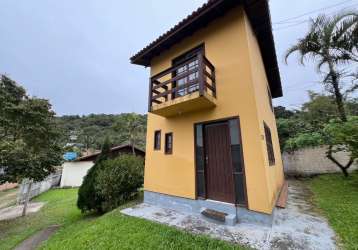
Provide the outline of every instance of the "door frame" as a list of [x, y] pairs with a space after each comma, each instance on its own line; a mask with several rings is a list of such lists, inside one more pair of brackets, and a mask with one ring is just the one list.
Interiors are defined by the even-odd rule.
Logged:
[[[205, 189], [205, 197], [200, 197], [199, 198], [197, 190], [198, 192], [197, 170], [197, 166], [196, 157], [197, 151], [196, 147], [197, 141], [197, 134], [196, 127], [197, 125], [201, 125], [203, 126], [203, 130], [202, 134], [203, 138], [203, 143], [204, 153], [206, 152], [205, 147], [205, 128], [204, 130], [205, 125], [216, 123], [225, 122], [229, 122], [228, 121], [233, 119], [237, 119], [237, 122], [239, 134], [238, 138], [240, 143], [241, 143], [240, 151], [241, 155], [241, 160], [243, 179], [243, 187], [245, 203], [243, 203], [239, 204], [236, 199], [236, 187], [235, 189], [236, 182], [234, 176], [234, 169], [232, 169], [233, 180], [234, 178], [233, 185], [234, 183], [233, 189], [235, 197], [235, 203], [233, 203], [235, 206], [244, 207], [248, 208], [249, 206], [247, 193], [246, 178], [246, 173], [244, 157], [243, 153], [242, 136], [241, 125], [241, 121], [239, 116], [231, 116], [233, 117], [228, 117], [217, 119], [206, 121], [194, 123], [193, 127], [194, 131], [194, 153], [195, 175], [195, 199], [207, 199], [207, 194], [206, 171], [206, 162], [204, 159], [204, 167]], [[229, 136], [230, 138], [230, 133]]]

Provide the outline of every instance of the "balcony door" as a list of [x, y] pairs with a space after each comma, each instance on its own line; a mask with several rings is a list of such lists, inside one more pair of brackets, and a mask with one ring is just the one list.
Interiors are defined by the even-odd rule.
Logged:
[[[202, 45], [191, 50], [176, 58], [172, 61], [173, 66], [181, 65], [175, 72], [173, 77], [178, 77], [178, 79], [173, 82], [173, 88], [188, 85], [187, 87], [183, 87], [173, 93], [173, 98], [187, 95], [199, 90], [199, 74], [198, 70], [199, 66], [199, 62], [197, 58], [194, 58], [200, 53], [204, 53], [204, 46]], [[188, 74], [189, 71], [193, 71], [192, 73]], [[179, 77], [182, 75], [184, 77]]]

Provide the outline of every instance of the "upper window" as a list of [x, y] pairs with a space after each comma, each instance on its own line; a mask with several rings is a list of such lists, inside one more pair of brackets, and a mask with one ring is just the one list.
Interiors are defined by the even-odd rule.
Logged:
[[199, 74], [198, 70], [199, 64], [198, 59], [192, 59], [199, 53], [204, 53], [204, 47], [205, 46], [201, 45], [189, 51], [178, 57], [173, 60], [173, 66], [181, 65], [175, 72], [175, 76], [179, 78], [174, 82], [174, 86], [179, 89], [174, 93], [174, 97], [184, 96], [199, 90]]
[[270, 128], [264, 123], [265, 138], [266, 142], [268, 156], [269, 164], [270, 166], [275, 165], [275, 159], [273, 146], [272, 142], [272, 138]]
[[155, 131], [154, 136], [154, 150], [160, 150], [161, 146], [161, 132], [162, 131], [159, 130]]
[[172, 154], [173, 146], [173, 134], [171, 133], [166, 133], [165, 136], [165, 153], [168, 154]]
[[272, 97], [271, 92], [269, 88], [270, 87], [267, 87], [268, 97], [270, 106], [272, 111], [274, 111], [273, 105], [272, 102]]

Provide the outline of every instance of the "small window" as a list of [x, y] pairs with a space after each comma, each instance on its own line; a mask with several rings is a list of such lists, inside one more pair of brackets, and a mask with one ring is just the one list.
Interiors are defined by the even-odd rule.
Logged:
[[264, 122], [265, 137], [267, 149], [269, 164], [270, 166], [275, 165], [275, 159], [273, 147], [272, 140], [271, 132], [269, 127]]
[[161, 146], [161, 132], [162, 131], [159, 130], [155, 131], [154, 136], [154, 150], [160, 150]]
[[165, 136], [165, 154], [172, 154], [173, 144], [173, 134], [171, 133], [166, 133]]
[[272, 111], [274, 111], [272, 100], [272, 97], [271, 92], [269, 88], [270, 87], [267, 87], [268, 97], [270, 106]]

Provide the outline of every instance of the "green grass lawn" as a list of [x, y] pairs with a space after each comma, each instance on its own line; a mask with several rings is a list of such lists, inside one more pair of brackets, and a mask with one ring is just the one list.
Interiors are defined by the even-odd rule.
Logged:
[[309, 181], [309, 184], [314, 194], [314, 201], [328, 219], [330, 224], [339, 236], [343, 244], [344, 249], [358, 249], [358, 170], [347, 179], [342, 174], [326, 175], [315, 178]]
[[122, 215], [118, 209], [98, 219], [84, 222], [76, 223], [62, 230], [48, 240], [41, 249], [51, 249], [55, 250], [62, 249], [243, 249], [238, 246], [234, 246], [222, 241], [217, 240], [202, 236], [194, 235], [174, 228], [137, 218]]
[[34, 201], [39, 201], [46, 202], [45, 206], [37, 213], [30, 214], [25, 217], [6, 221], [0, 221], [0, 250], [12, 249], [12, 248], [36, 232], [47, 227], [47, 226], [55, 224], [66, 225], [73, 223], [84, 218], [84, 217], [76, 207], [77, 189], [69, 189], [63, 190], [57, 189], [59, 190], [52, 190], [41, 195], [34, 199]]
[[109, 213], [99, 217], [89, 216], [82, 215], [76, 206], [77, 194], [77, 189], [59, 189], [46, 192], [35, 199], [35, 201], [47, 202], [39, 213], [31, 214], [24, 218], [18, 218], [13, 220], [0, 222], [0, 250], [11, 249], [30, 236], [40, 230], [45, 228], [50, 225], [57, 224], [61, 225], [61, 229], [47, 241], [42, 244], [41, 249], [133, 249], [243, 249], [238, 246], [234, 246], [230, 244], [203, 236], [195, 235], [167, 226], [136, 218], [123, 215], [119, 211], [125, 207], [133, 205], [139, 201], [131, 202]]

